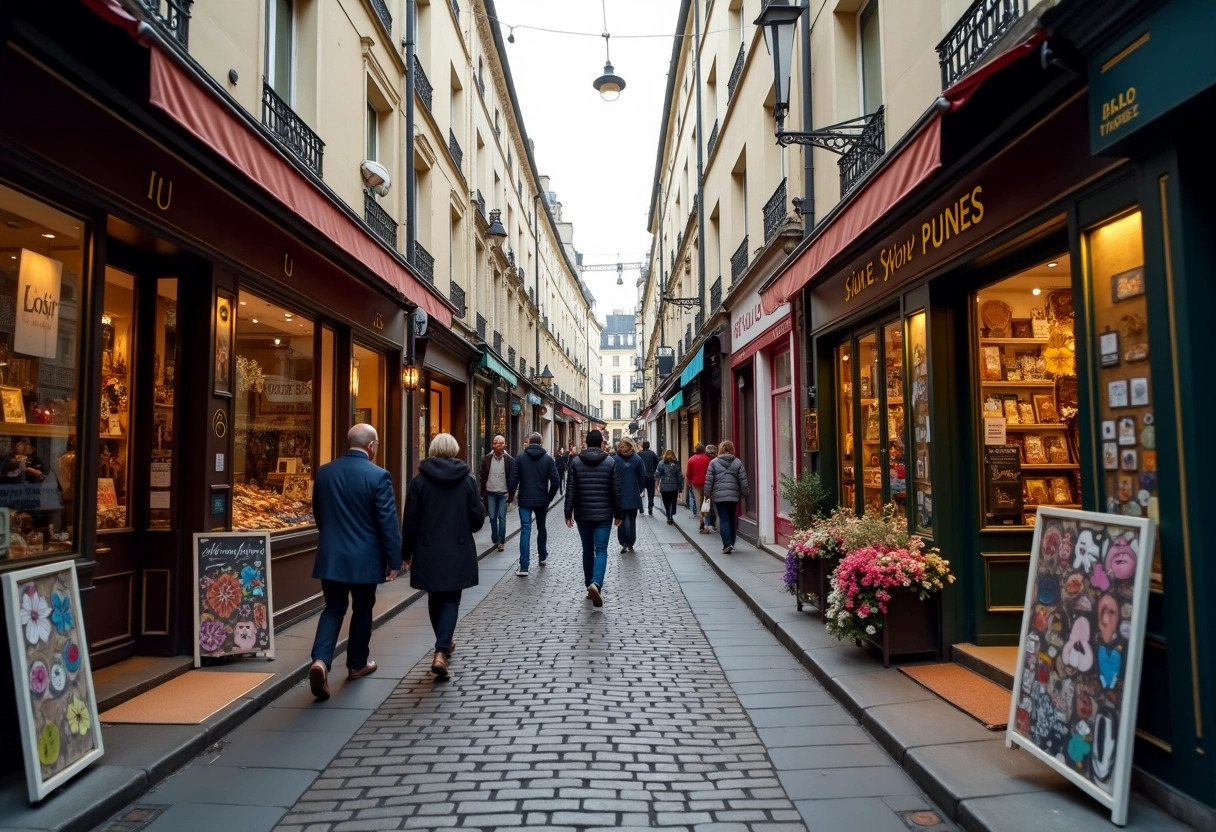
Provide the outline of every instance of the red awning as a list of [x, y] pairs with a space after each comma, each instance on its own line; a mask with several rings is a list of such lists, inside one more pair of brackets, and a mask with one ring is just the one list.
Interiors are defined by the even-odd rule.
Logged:
[[[817, 230], [808, 247], [761, 292], [763, 311], [769, 315], [804, 287], [829, 263], [882, 218], [941, 169], [941, 111], [932, 114], [919, 130], [877, 174], [864, 183], [839, 213]], [[943, 93], [942, 98], [948, 102], [947, 113], [962, 107], [984, 80], [1034, 50], [1046, 35], [1037, 28], [1029, 37], [987, 61]]]
[[580, 422], [584, 420], [584, 417], [579, 412], [564, 405], [558, 405], [558, 410], [576, 421]]
[[134, 38], [138, 36], [140, 21], [125, 10], [117, 0], [83, 0], [84, 4], [100, 17], [112, 24], [124, 29]]

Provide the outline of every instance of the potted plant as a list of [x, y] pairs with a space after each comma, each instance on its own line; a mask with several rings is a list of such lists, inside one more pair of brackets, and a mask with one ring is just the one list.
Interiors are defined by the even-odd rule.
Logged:
[[781, 479], [782, 497], [791, 504], [790, 519], [794, 527], [787, 549], [785, 583], [787, 591], [796, 596], [797, 608], [800, 612], [808, 599], [821, 611], [826, 593], [824, 557], [835, 557], [826, 547], [831, 542], [822, 534], [811, 540], [817, 525], [823, 522], [821, 507], [826, 503], [829, 493], [820, 476], [813, 471], [807, 471], [798, 479], [782, 474]]
[[790, 518], [795, 530], [808, 530], [821, 515], [821, 507], [827, 500], [829, 493], [818, 473], [806, 471], [799, 480], [784, 474], [781, 475], [781, 496], [791, 504], [791, 514]]
[[827, 595], [826, 580], [837, 558], [844, 554], [844, 542], [837, 534], [836, 523], [840, 510], [828, 518], [818, 518], [810, 528], [797, 530], [791, 537], [786, 553], [784, 582], [787, 590], [797, 597], [797, 610], [802, 611], [804, 603], [810, 601], [822, 612]]

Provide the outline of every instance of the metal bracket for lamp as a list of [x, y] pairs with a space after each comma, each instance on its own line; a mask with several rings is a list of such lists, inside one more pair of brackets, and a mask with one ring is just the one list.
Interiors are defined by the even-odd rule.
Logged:
[[673, 305], [688, 309], [700, 308], [702, 304], [699, 297], [680, 298], [668, 297], [663, 297], [664, 302]]
[[842, 155], [847, 153], [865, 138], [875, 151], [881, 154], [883, 150], [866, 135], [866, 129], [877, 114], [876, 112], [814, 130], [802, 132], [782, 130], [783, 117], [778, 119], [777, 124], [776, 138], [779, 145], [786, 146], [795, 144], [815, 146]]

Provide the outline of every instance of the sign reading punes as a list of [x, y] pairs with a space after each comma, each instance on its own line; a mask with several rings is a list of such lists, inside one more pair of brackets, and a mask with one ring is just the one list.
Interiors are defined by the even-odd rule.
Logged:
[[56, 359], [58, 340], [59, 306], [63, 263], [23, 248], [20, 253], [18, 292], [18, 306], [14, 335], [14, 351], [28, 355]]

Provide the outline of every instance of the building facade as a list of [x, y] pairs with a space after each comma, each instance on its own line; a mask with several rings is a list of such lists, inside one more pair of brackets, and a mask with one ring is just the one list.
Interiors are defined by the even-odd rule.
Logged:
[[606, 435], [614, 444], [623, 437], [634, 437], [635, 431], [632, 427], [638, 416], [638, 395], [636, 389], [638, 358], [634, 315], [618, 310], [606, 316], [606, 322], [600, 334], [599, 364], [600, 382], [600, 411], [603, 415]]

